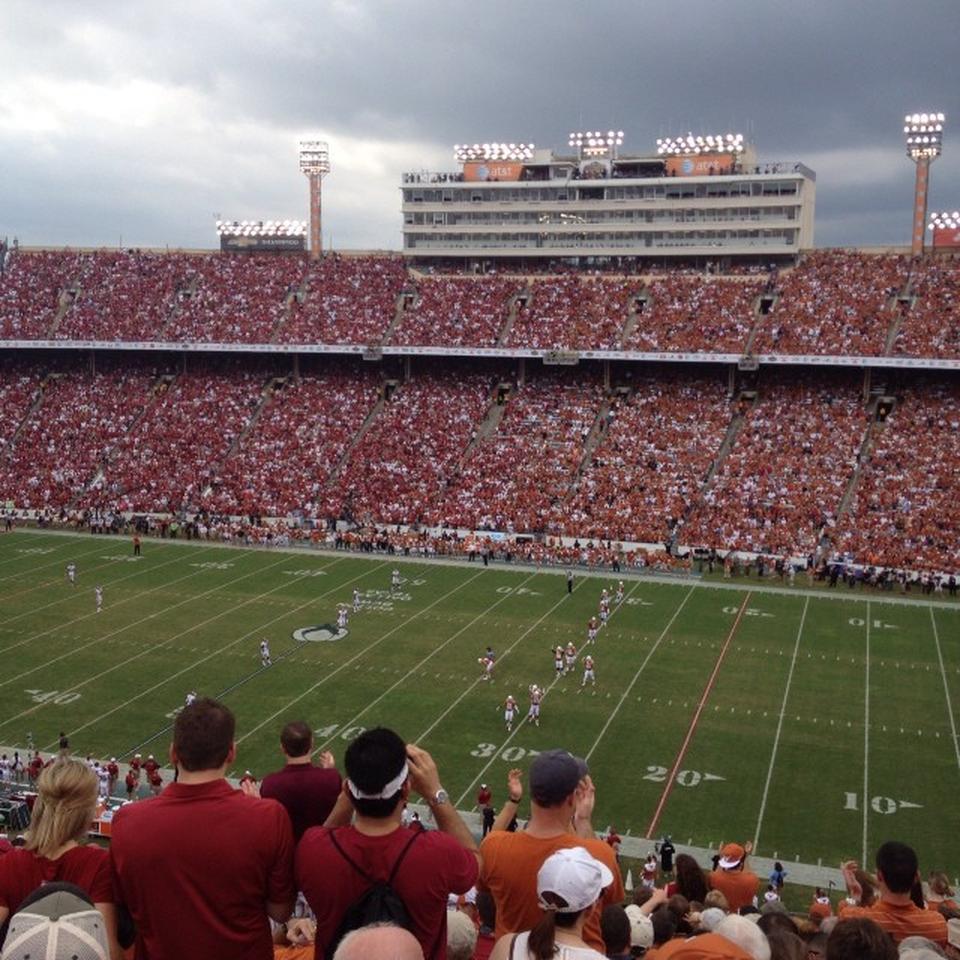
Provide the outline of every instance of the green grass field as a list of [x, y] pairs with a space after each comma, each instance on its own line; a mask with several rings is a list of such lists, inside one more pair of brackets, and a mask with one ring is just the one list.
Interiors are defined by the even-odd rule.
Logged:
[[[147, 540], [142, 559], [134, 561], [129, 540], [18, 532], [0, 537], [0, 744], [23, 746], [29, 730], [40, 749], [52, 749], [62, 728], [79, 755], [166, 754], [173, 714], [191, 689], [226, 700], [238, 717], [239, 765], [261, 775], [280, 765], [277, 735], [284, 721], [305, 717], [317, 731], [317, 747], [334, 751], [339, 763], [348, 740], [366, 727], [387, 724], [435, 754], [447, 790], [463, 809], [472, 805], [481, 779], [499, 791], [510, 766], [525, 767], [536, 751], [560, 745], [588, 758], [598, 790], [597, 829], [611, 823], [634, 836], [669, 833], [682, 843], [713, 847], [723, 839], [756, 837], [758, 853], [810, 863], [862, 856], [892, 836], [915, 844], [925, 869], [958, 869], [960, 838], [951, 825], [960, 776], [955, 710], [960, 702], [960, 607], [854, 593], [815, 594], [740, 585], [627, 578], [625, 602], [614, 610], [594, 649], [599, 686], [580, 689], [581, 670], [556, 680], [550, 648], [571, 639], [580, 646], [606, 580], [579, 575], [570, 597], [562, 573], [301, 552], [275, 552]], [[354, 586], [363, 593], [363, 609], [351, 617], [348, 636], [334, 642], [296, 642], [294, 630], [335, 622], [336, 603], [350, 601]], [[539, 729], [520, 721], [509, 734], [502, 721], [502, 700], [512, 692], [525, 716], [529, 683], [547, 687]], [[494, 684], [481, 682], [477, 658], [490, 643], [498, 655]], [[270, 639], [274, 665], [261, 670], [258, 645], [262, 636]], [[406, 581], [396, 596], [390, 594], [390, 572], [397, 565]], [[63, 573], [69, 560], [78, 564], [78, 585], [70, 587]], [[93, 587], [104, 585], [104, 612], [95, 614]]]

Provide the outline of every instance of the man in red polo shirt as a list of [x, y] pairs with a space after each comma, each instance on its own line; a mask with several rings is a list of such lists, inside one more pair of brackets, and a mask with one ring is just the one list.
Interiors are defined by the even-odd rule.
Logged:
[[260, 793], [262, 797], [275, 799], [285, 807], [290, 817], [296, 843], [309, 827], [322, 825], [335, 805], [341, 789], [341, 777], [336, 769], [333, 755], [327, 751], [319, 755], [320, 767], [312, 764], [313, 734], [309, 725], [302, 721], [294, 721], [284, 726], [280, 738], [281, 749], [286, 759], [286, 765], [279, 771], [267, 775], [261, 784]]
[[[443, 960], [446, 956], [446, 922], [448, 893], [466, 894], [478, 877], [478, 855], [474, 838], [442, 788], [435, 763], [427, 752], [404, 742], [394, 731], [376, 727], [353, 740], [345, 753], [346, 782], [336, 805], [325, 826], [308, 829], [297, 848], [296, 879], [316, 917], [315, 960], [331, 960], [337, 934], [348, 910], [377, 881], [385, 881], [393, 874], [391, 886], [403, 902], [426, 960]], [[429, 804], [438, 829], [427, 831], [418, 826], [402, 827], [401, 815], [412, 789]]]
[[[911, 899], [910, 892], [914, 884], [920, 881], [917, 856], [912, 848], [900, 842], [888, 841], [878, 849], [876, 857], [876, 872], [880, 893], [880, 898], [868, 907], [853, 906], [843, 900], [838, 908], [841, 921], [854, 917], [865, 917], [874, 921], [898, 943], [909, 935], [928, 938], [941, 946], [947, 945], [947, 925], [945, 917], [938, 911], [920, 909]], [[860, 885], [855, 876], [856, 862], [850, 861], [842, 865], [844, 877], [852, 898], [859, 899]]]
[[136, 960], [272, 960], [273, 952], [268, 916], [281, 923], [287, 921], [294, 903], [292, 833], [288, 816], [279, 804], [232, 788], [224, 775], [236, 758], [235, 721], [228, 707], [205, 697], [184, 708], [175, 721], [170, 759], [178, 771], [178, 781], [170, 784], [158, 797], [121, 808], [112, 822], [111, 860], [119, 899], [130, 909], [137, 931]]

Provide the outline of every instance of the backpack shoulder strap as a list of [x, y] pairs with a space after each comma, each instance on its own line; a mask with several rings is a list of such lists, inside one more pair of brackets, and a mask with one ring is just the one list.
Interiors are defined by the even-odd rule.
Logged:
[[366, 881], [368, 885], [372, 885], [376, 882], [347, 854], [338, 841], [336, 837], [336, 829], [333, 829], [328, 832], [333, 845], [344, 860]]
[[387, 882], [392, 886], [398, 871], [409, 850], [420, 834], [426, 832], [421, 828], [415, 829], [397, 859], [392, 869]]

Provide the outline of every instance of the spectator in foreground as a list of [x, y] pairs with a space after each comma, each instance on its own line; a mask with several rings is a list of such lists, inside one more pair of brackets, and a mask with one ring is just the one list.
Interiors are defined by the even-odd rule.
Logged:
[[[325, 825], [306, 831], [296, 855], [296, 879], [317, 919], [315, 960], [331, 957], [346, 932], [342, 927], [348, 911], [376, 882], [388, 880], [403, 903], [414, 934], [428, 960], [441, 960], [445, 955], [448, 893], [465, 894], [477, 880], [478, 866], [475, 840], [443, 790], [435, 763], [426, 751], [405, 743], [394, 731], [376, 727], [353, 740], [345, 753], [346, 779], [335, 807]], [[427, 831], [418, 826], [402, 827], [401, 814], [412, 789], [429, 804], [439, 829]]]
[[828, 937], [826, 945], [826, 960], [897, 960], [898, 952], [892, 938], [874, 920], [861, 916], [838, 923]]
[[343, 939], [333, 956], [332, 960], [409, 960], [424, 960], [424, 955], [419, 942], [411, 933], [398, 926], [387, 923], [377, 923], [348, 933]]
[[15, 847], [0, 859], [0, 927], [41, 884], [62, 881], [74, 884], [86, 894], [102, 916], [113, 959], [122, 956], [116, 938], [116, 911], [108, 851], [93, 845], [82, 845], [95, 814], [98, 800], [98, 777], [87, 764], [79, 760], [66, 757], [58, 759], [43, 770], [37, 780], [37, 795], [24, 847]]
[[630, 918], [622, 906], [613, 904], [603, 908], [600, 921], [601, 932], [605, 947], [607, 960], [627, 960], [631, 955], [630, 951], [631, 943], [631, 923]]
[[[582, 847], [609, 870], [613, 881], [602, 891], [599, 906], [587, 911], [582, 937], [593, 950], [601, 953], [604, 948], [599, 922], [603, 905], [623, 902], [625, 894], [613, 851], [606, 842], [593, 836], [591, 821], [595, 792], [586, 764], [566, 751], [555, 749], [540, 753], [531, 764], [529, 775], [531, 815], [525, 831], [513, 833], [495, 829], [481, 843], [482, 866], [478, 889], [492, 892], [496, 908], [496, 935], [499, 940], [504, 934], [533, 929], [541, 918], [541, 906], [533, 894], [539, 869], [551, 854], [563, 848]], [[520, 777], [511, 774], [502, 817], [517, 809], [522, 793]]]
[[612, 885], [614, 876], [611, 870], [582, 847], [575, 846], [557, 850], [549, 856], [538, 870], [536, 882], [537, 900], [541, 910], [541, 917], [533, 929], [505, 935], [498, 940], [490, 960], [517, 960], [521, 958], [571, 960], [605, 960], [605, 954], [591, 948], [583, 938], [584, 926], [588, 911], [596, 905], [603, 891]]
[[[943, 947], [947, 942], [946, 918], [938, 911], [925, 910], [917, 906], [911, 898], [911, 889], [919, 879], [918, 863], [915, 851], [909, 845], [889, 840], [878, 849], [876, 857], [876, 871], [880, 894], [879, 899], [870, 907], [851, 906], [847, 901], [840, 904], [839, 913], [842, 921], [853, 916], [872, 919], [898, 943], [909, 935], [924, 937]], [[852, 898], [859, 899], [861, 892], [855, 874], [857, 863], [850, 861], [843, 865], [843, 875]]]
[[320, 754], [320, 767], [312, 763], [313, 735], [311, 727], [303, 721], [294, 721], [284, 725], [279, 742], [287, 763], [283, 768], [264, 777], [260, 790], [260, 797], [274, 799], [283, 805], [290, 817], [295, 844], [309, 827], [322, 825], [334, 807], [341, 789], [341, 778], [336, 769], [333, 755], [328, 750]]
[[473, 957], [478, 937], [477, 927], [466, 912], [459, 910], [450, 910], [447, 916], [447, 930], [446, 953], [447, 960], [469, 960]]
[[269, 918], [285, 924], [294, 905], [292, 832], [287, 814], [279, 804], [230, 787], [224, 775], [236, 758], [235, 721], [231, 710], [214, 700], [200, 697], [180, 712], [175, 722], [170, 758], [178, 771], [178, 780], [168, 785], [157, 798], [123, 807], [114, 819], [110, 854], [118, 893], [132, 914], [137, 930], [136, 957], [154, 960], [183, 960], [188, 957], [234, 960], [271, 960], [273, 953]]
[[2, 952], [2, 960], [32, 960], [36, 958], [49, 958], [69, 960], [107, 960], [111, 955], [110, 938], [101, 914], [83, 890], [74, 884], [65, 882], [54, 882], [40, 887], [24, 900], [18, 912], [11, 918]]
[[726, 898], [731, 912], [737, 911], [742, 907], [755, 904], [758, 886], [758, 877], [753, 872], [746, 869], [746, 858], [752, 850], [752, 841], [743, 845], [732, 843], [724, 844], [716, 869], [709, 874], [708, 879], [711, 887], [722, 892]]

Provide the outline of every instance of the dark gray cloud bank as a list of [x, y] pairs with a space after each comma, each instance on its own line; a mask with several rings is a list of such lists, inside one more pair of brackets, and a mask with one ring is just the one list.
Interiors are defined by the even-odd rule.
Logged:
[[737, 130], [750, 135], [763, 159], [803, 160], [818, 173], [817, 245], [907, 244], [914, 168], [904, 154], [900, 122], [907, 111], [935, 109], [948, 114], [944, 155], [932, 168], [931, 208], [960, 208], [960, 0], [693, 0], [654, 4], [646, 0], [437, 2], [244, 0], [117, 4], [92, 0], [3, 0], [5, 26], [0, 38], [0, 232], [30, 244], [212, 247], [214, 217], [304, 217], [307, 188], [296, 168], [296, 137], [315, 132], [330, 142], [333, 170], [324, 185], [325, 239], [340, 248], [397, 248], [400, 242], [399, 183], [402, 170], [452, 168], [453, 143], [489, 139], [522, 140], [560, 148], [576, 127], [622, 127], [628, 149], [647, 151], [657, 136], [692, 130]]

